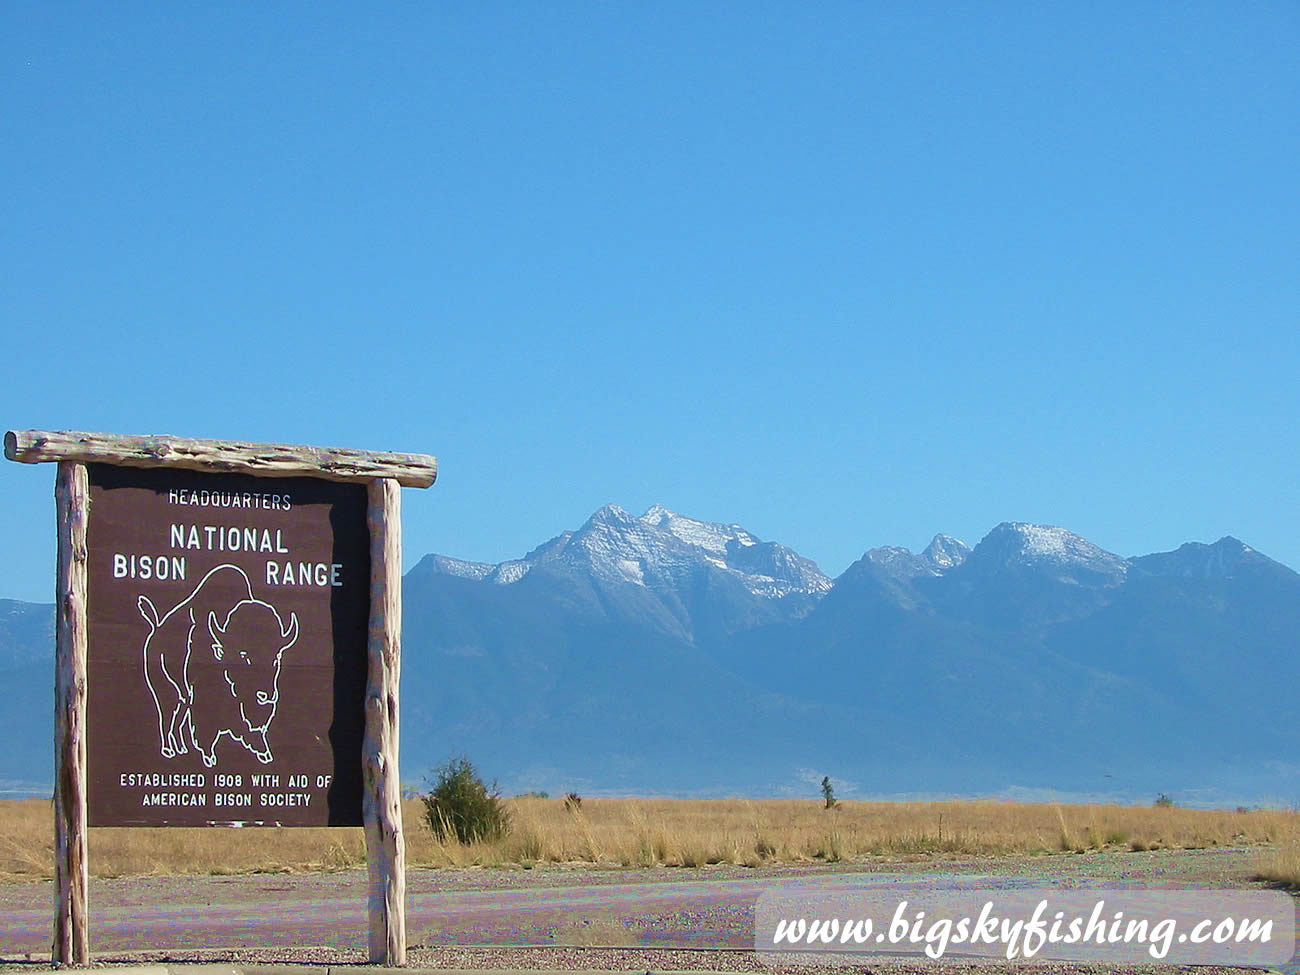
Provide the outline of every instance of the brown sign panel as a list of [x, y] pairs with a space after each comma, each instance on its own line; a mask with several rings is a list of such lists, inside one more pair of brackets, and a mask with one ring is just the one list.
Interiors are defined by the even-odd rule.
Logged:
[[319, 480], [90, 465], [87, 704], [88, 813], [90, 825], [361, 825], [361, 769], [370, 577], [366, 487]]

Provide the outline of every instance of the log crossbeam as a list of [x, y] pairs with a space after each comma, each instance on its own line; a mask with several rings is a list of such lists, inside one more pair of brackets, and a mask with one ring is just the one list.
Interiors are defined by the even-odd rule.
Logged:
[[24, 430], [5, 433], [5, 458], [22, 463], [62, 462], [103, 463], [134, 467], [168, 468], [271, 477], [300, 476], [347, 482], [365, 482], [389, 477], [402, 486], [424, 488], [431, 486], [437, 477], [437, 458], [421, 454], [364, 451], [350, 449], [181, 438], [170, 435], [120, 435], [83, 432]]

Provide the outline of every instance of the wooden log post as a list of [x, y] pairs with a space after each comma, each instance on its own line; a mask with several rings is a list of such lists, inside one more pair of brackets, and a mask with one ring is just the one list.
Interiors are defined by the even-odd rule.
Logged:
[[369, 871], [369, 961], [395, 967], [406, 964], [405, 904], [406, 864], [400, 800], [398, 705], [400, 666], [401, 590], [400, 487], [394, 478], [373, 479], [368, 486], [368, 522], [370, 534], [371, 584], [368, 648], [368, 676], [365, 703], [365, 734], [362, 759], [364, 784], [363, 815]]
[[58, 465], [55, 492], [58, 518], [57, 543], [55, 726], [55, 919], [52, 958], [55, 965], [89, 966], [86, 764], [87, 620], [87, 525], [89, 513], [88, 471], [84, 463], [62, 460]]
[[365, 730], [362, 752], [363, 815], [369, 862], [369, 960], [389, 965], [405, 965], [405, 850], [400, 801], [398, 713], [401, 613], [400, 486], [429, 487], [437, 478], [437, 459], [429, 455], [232, 441], [198, 440], [165, 435], [132, 436], [68, 431], [8, 431], [4, 437], [4, 457], [21, 463], [57, 462], [58, 556], [56, 663], [55, 905], [56, 909], [52, 955], [54, 964], [88, 966], [86, 736], [89, 477], [86, 464], [99, 463], [130, 467], [238, 473], [261, 477], [299, 477], [367, 484], [371, 566]]

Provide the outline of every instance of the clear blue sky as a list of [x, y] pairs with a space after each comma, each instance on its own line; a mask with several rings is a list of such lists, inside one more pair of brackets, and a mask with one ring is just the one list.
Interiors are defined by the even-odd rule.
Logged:
[[[488, 562], [516, 556], [611, 501], [638, 512], [656, 501], [694, 517], [737, 522], [813, 557], [833, 576], [875, 544], [921, 547], [939, 530], [973, 543], [1003, 519], [1061, 524], [1124, 556], [1232, 534], [1300, 569], [1300, 326], [1300, 8], [1294, 3], [517, 3], [343, 4], [55, 3], [8, 0], [0, 9], [0, 308], [7, 370], [0, 392], [0, 427], [152, 432], [436, 453], [442, 464], [437, 486], [405, 494], [407, 564], [430, 550]], [[53, 467], [0, 463], [5, 526], [0, 596], [48, 602], [53, 587]]]

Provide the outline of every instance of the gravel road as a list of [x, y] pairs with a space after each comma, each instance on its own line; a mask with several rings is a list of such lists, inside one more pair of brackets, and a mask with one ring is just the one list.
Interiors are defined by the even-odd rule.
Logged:
[[[941, 884], [957, 875], [988, 886], [1249, 888], [1251, 854], [1243, 849], [897, 861], [757, 868], [723, 866], [693, 870], [666, 868], [598, 870], [583, 866], [506, 870], [473, 869], [408, 871], [408, 965], [422, 968], [654, 971], [820, 971], [806, 965], [766, 968], [753, 953], [753, 902], [764, 889], [792, 880], [824, 886], [863, 881]], [[363, 869], [329, 874], [167, 877], [97, 880], [91, 882], [91, 942], [97, 963], [226, 962], [243, 965], [346, 965], [364, 962], [366, 879]], [[0, 961], [31, 971], [45, 966], [50, 938], [52, 886], [49, 882], [0, 885]], [[997, 971], [1096, 973], [1116, 971], [1112, 966], [1041, 963], [996, 966], [916, 960], [868, 964], [876, 973]], [[1124, 971], [1171, 973], [1170, 966], [1145, 966]], [[1198, 975], [1227, 969], [1197, 968]]]

